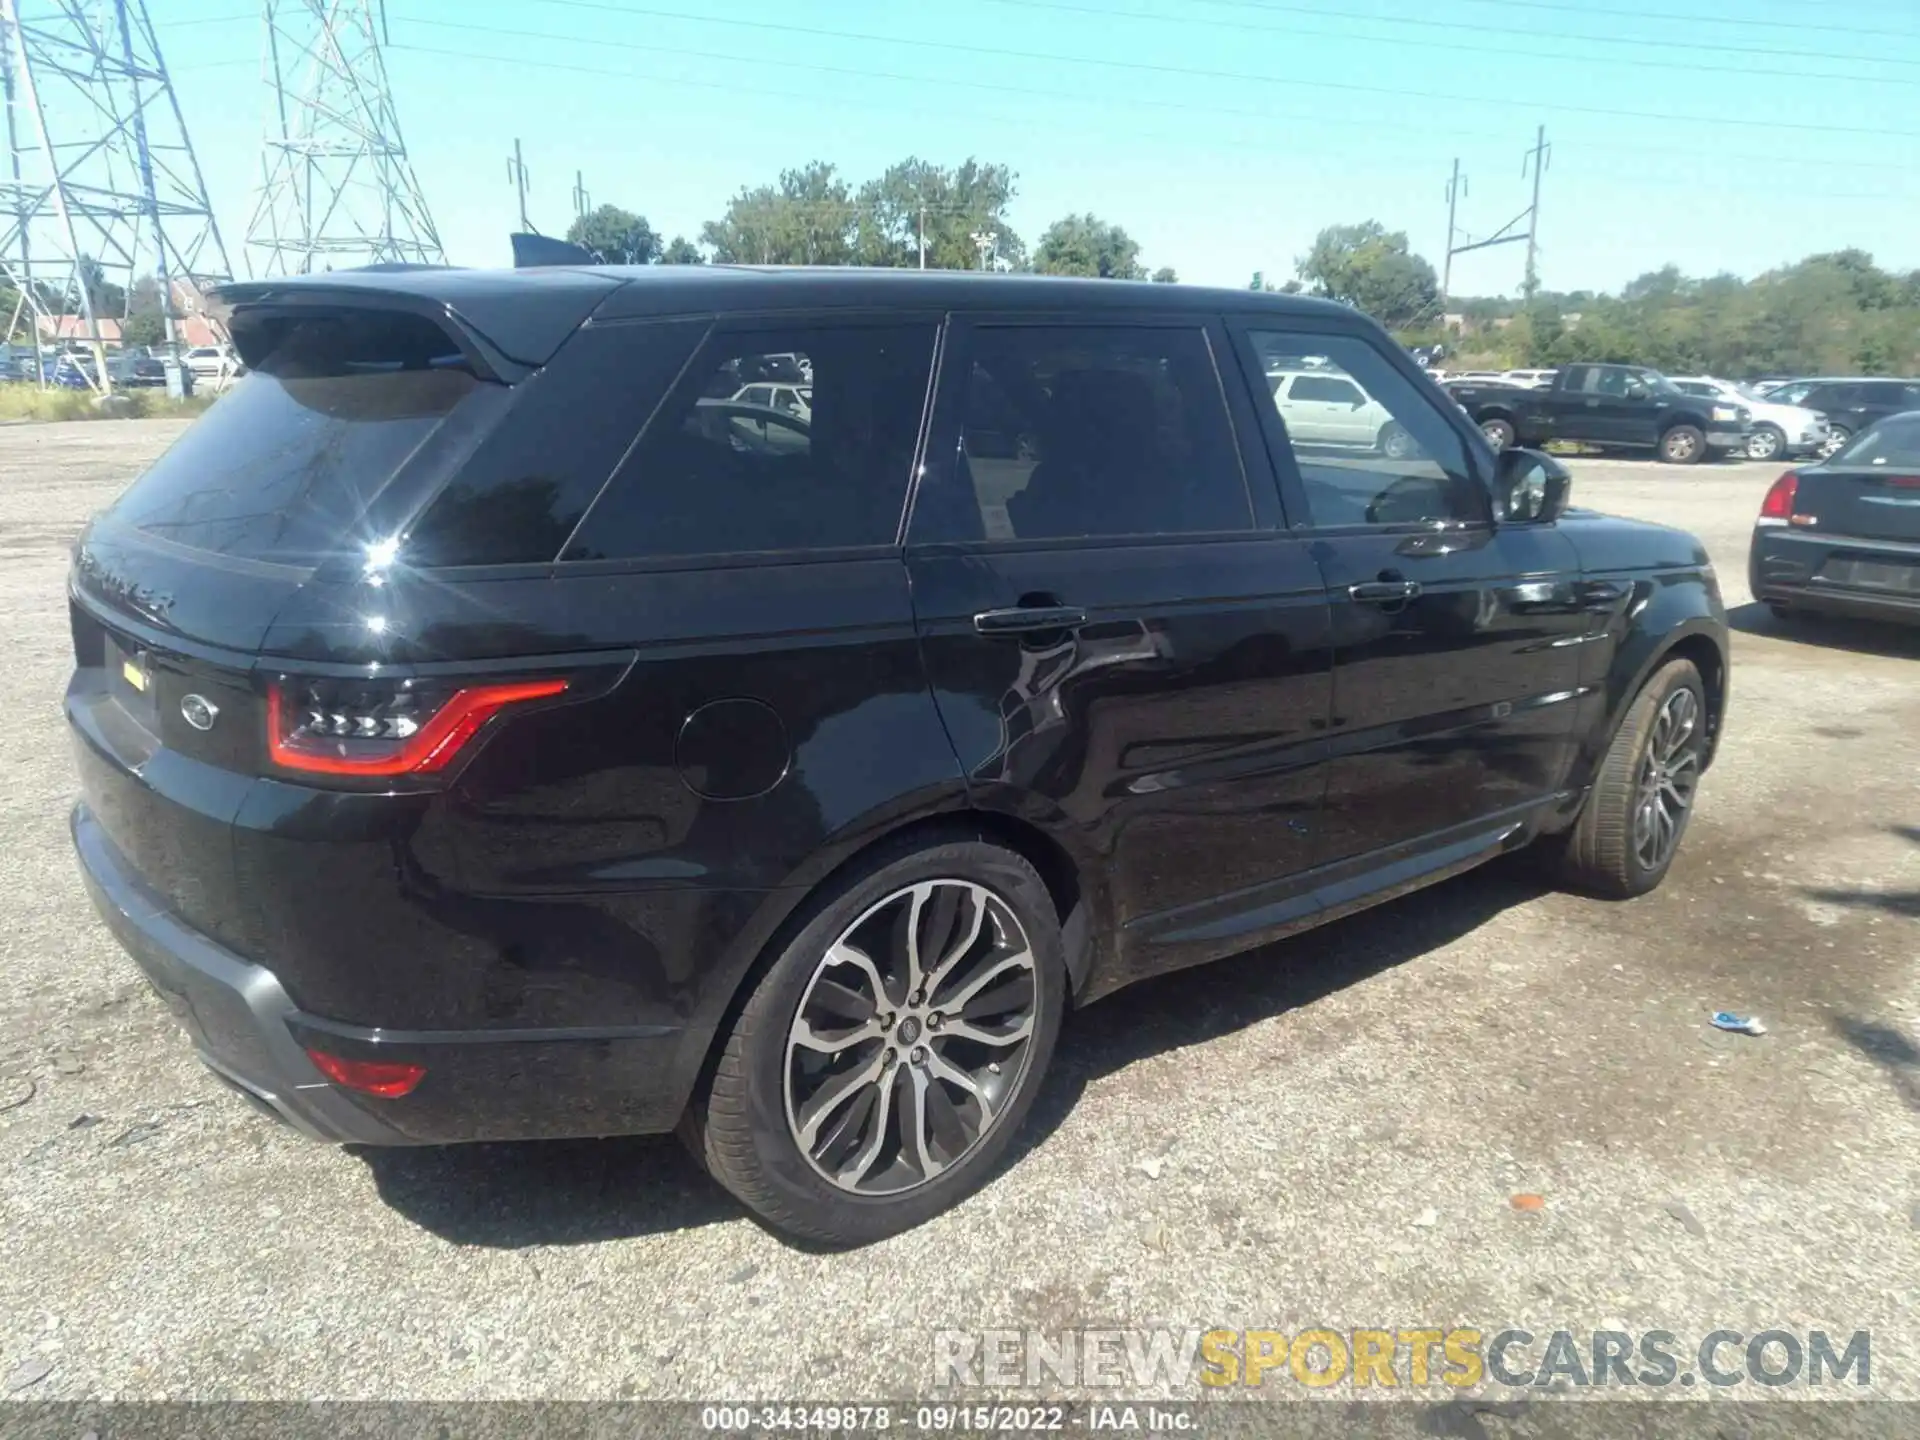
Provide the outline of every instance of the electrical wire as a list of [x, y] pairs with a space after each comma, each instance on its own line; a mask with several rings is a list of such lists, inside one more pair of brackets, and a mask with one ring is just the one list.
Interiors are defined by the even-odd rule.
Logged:
[[[1777, 21], [1723, 12], [1712, 15], [1689, 15], [1639, 10], [1614, 10], [1608, 12], [1614, 19], [1645, 20], [1715, 29], [1736, 26], [1828, 35], [1842, 34], [1920, 40], [1920, 32], [1848, 26], [1839, 24]], [[1564, 0], [1461, 0], [1465, 3], [1576, 14], [1590, 19], [1595, 14], [1593, 4], [1568, 3]], [[1258, 0], [1199, 0], [1199, 3], [1240, 5], [1256, 9], [1268, 8]]]
[[[1578, 114], [1692, 125], [1714, 125], [1812, 133], [1862, 135], [1920, 139], [1920, 131], [1757, 118], [1708, 116], [1568, 104], [1563, 102], [1481, 95], [1468, 95], [1234, 71], [977, 45], [953, 40], [928, 40], [735, 17], [723, 17], [608, 3], [603, 0], [522, 0], [523, 4], [551, 6], [645, 19], [664, 19], [826, 39], [882, 44], [936, 51], [943, 55], [968, 54], [995, 58], [1212, 80], [1228, 80], [1455, 104], [1488, 105], [1539, 112]], [[522, 29], [519, 34], [527, 37], [539, 33]]]
[[[897, 116], [904, 112], [900, 106], [863, 101], [839, 95], [822, 96], [791, 91], [771, 90], [762, 86], [703, 80], [555, 61], [533, 60], [522, 54], [507, 56], [453, 48], [424, 46], [397, 41], [388, 48], [396, 51], [630, 81], [638, 79], [654, 84], [677, 86], [878, 110]], [[1671, 188], [1682, 188], [1701, 198], [1751, 199], [1751, 190], [1705, 190], [1692, 181], [1672, 182]], [[1883, 202], [1891, 197], [1886, 190], [1868, 193], [1822, 190], [1822, 200], [1847, 200]], [[970, 120], [996, 122], [1031, 128], [1033, 117], [988, 114], [964, 116]], [[1130, 133], [1150, 138], [1187, 142], [1191, 136], [1149, 131], [1118, 131], [1102, 125], [1101, 134]], [[1265, 112], [1224, 112], [1265, 120], [1277, 118]], [[783, 61], [765, 61], [783, 68], [810, 68]], [[662, 50], [674, 54], [687, 54], [662, 47], [633, 46], [624, 48]], [[936, 114], [941, 112], [909, 107], [904, 113]], [[923, 77], [897, 77], [920, 83], [935, 83]], [[620, 47], [621, 42], [594, 41], [596, 45]], [[734, 57], [721, 57], [740, 64], [746, 57]], [[1337, 122], [1340, 128], [1352, 128], [1343, 122]], [[1342, 166], [1349, 173], [1354, 167]], [[804, 204], [815, 202], [782, 202]]]
[[[1414, 129], [1403, 123], [1331, 115], [1323, 111], [1262, 110], [1131, 97], [1123, 101], [1103, 96], [1085, 96], [1041, 86], [1006, 84], [940, 75], [931, 76], [793, 60], [787, 57], [757, 57], [601, 37], [588, 37], [411, 17], [407, 23], [432, 28], [477, 33], [518, 40], [536, 39], [684, 58], [712, 60], [731, 65], [750, 64], [863, 79], [889, 80], [919, 86], [939, 86], [1015, 95], [1027, 100], [1039, 95], [1085, 105], [1156, 109], [1319, 127], [1337, 131], [1370, 130], [1429, 139], [1439, 137], [1514, 142], [1508, 132]], [[1885, 162], [1831, 157], [1801, 159], [1777, 154], [1727, 152], [1716, 148], [1715, 155], [1724, 160], [1771, 164], [1791, 163], [1815, 165], [1824, 170], [1839, 168], [1885, 172]], [[1672, 147], [1613, 142], [1606, 146], [1582, 146], [1589, 150], [1671, 157]], [[1162, 134], [1155, 138], [1184, 139]]]
[[[1462, 51], [1485, 56], [1485, 45], [1367, 34], [1338, 30], [1308, 30], [1286, 25], [1264, 25], [1206, 17], [1117, 9], [1058, 0], [984, 0], [990, 3], [1020, 8], [1096, 15], [1104, 20], [1128, 20], [1229, 29], [1257, 33], [1335, 38], [1352, 43]], [[1456, 32], [1494, 33], [1526, 42], [1526, 59], [1591, 63], [1594, 56], [1538, 50], [1538, 40], [1626, 46], [1674, 53], [1670, 43], [1555, 32], [1529, 33], [1506, 27], [1396, 17], [1381, 24]], [[1698, 59], [1656, 60], [1609, 58], [1607, 64], [1627, 67], [1849, 83], [1916, 85], [1920, 80], [1910, 78], [1740, 66], [1703, 65]], [[1854, 64], [1878, 64], [1920, 67], [1920, 59], [1850, 55], [1715, 42], [1713, 54], [1740, 53]], [[1375, 19], [1371, 16], [1337, 15], [1309, 7], [1286, 4], [1263, 4], [1249, 7], [1264, 13], [1298, 14], [1334, 21]]]

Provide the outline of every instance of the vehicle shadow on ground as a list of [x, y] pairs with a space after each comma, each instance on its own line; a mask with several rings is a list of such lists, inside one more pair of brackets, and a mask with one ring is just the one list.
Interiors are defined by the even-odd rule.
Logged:
[[1792, 614], [1784, 618], [1775, 616], [1765, 603], [1754, 601], [1731, 608], [1728, 613], [1729, 628], [1744, 634], [1890, 658], [1920, 658], [1920, 626], [1905, 626], [1886, 622], [1811, 614]]
[[1500, 859], [1463, 876], [1260, 949], [1138, 983], [1069, 1017], [1049, 1078], [1012, 1153], [1015, 1160], [1042, 1144], [1072, 1112], [1086, 1086], [1144, 1059], [1213, 1041], [1307, 1005], [1467, 936], [1508, 909], [1540, 897], [1552, 888], [1531, 856], [1520, 854]]
[[1834, 1029], [1842, 1039], [1859, 1053], [1885, 1071], [1896, 1092], [1909, 1109], [1920, 1112], [1920, 1047], [1897, 1027], [1841, 1014], [1833, 1020]]
[[[1920, 890], [1887, 890], [1835, 887], [1802, 887], [1802, 891], [1809, 899], [1829, 905], [1848, 908], [1877, 910], [1903, 917], [1920, 918]], [[1920, 846], [1920, 826], [1890, 826], [1891, 833]]]
[[[1017, 1163], [1060, 1127], [1088, 1085], [1147, 1057], [1203, 1044], [1297, 1008], [1459, 939], [1511, 907], [1540, 896], [1548, 888], [1524, 856], [1513, 856], [1456, 879], [1254, 952], [1142, 982], [1069, 1017], [1044, 1088], [1005, 1164]], [[452, 1243], [505, 1249], [591, 1243], [674, 1231], [741, 1217], [744, 1209], [707, 1177], [671, 1136], [409, 1148], [349, 1147], [369, 1169], [381, 1200], [412, 1222]]]

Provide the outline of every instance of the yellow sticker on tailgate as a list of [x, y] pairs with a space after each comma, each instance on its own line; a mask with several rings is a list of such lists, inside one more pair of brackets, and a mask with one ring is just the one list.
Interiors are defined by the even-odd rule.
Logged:
[[122, 673], [127, 682], [136, 690], [144, 693], [148, 685], [148, 678], [144, 669], [136, 659], [123, 660]]

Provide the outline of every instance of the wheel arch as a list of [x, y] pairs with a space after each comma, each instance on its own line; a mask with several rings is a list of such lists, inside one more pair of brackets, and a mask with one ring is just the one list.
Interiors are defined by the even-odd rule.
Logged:
[[1581, 782], [1587, 785], [1633, 702], [1651, 678], [1662, 666], [1677, 658], [1691, 661], [1699, 671], [1706, 690], [1709, 732], [1702, 768], [1711, 764], [1722, 732], [1729, 695], [1730, 665], [1724, 634], [1724, 624], [1709, 613], [1690, 614], [1663, 628], [1635, 628], [1617, 651], [1605, 682], [1606, 701], [1601, 722], [1585, 739], [1581, 751]]
[[956, 802], [859, 830], [857, 837], [823, 849], [786, 884], [767, 893], [764, 903], [728, 949], [704, 1012], [687, 1033], [700, 1058], [687, 1077], [687, 1099], [709, 1081], [730, 1029], [759, 981], [811, 915], [813, 902], [850, 874], [890, 852], [905, 853], [945, 841], [983, 840], [1012, 850], [1031, 863], [1052, 896], [1062, 927], [1070, 1002], [1080, 992], [1095, 969], [1106, 933], [1105, 888], [1090, 857], [1076, 858], [1055, 834], [1029, 818], [968, 805], [963, 796]]

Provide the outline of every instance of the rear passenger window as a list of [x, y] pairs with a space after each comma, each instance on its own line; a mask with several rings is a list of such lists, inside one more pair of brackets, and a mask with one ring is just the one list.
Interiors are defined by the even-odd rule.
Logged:
[[[716, 334], [696, 358], [689, 376], [653, 419], [561, 558], [569, 561], [736, 552], [778, 552], [892, 544], [896, 537], [925, 403], [936, 326], [929, 322], [870, 326], [801, 326]], [[781, 385], [790, 387], [786, 404], [774, 403]]]
[[916, 540], [1032, 540], [1244, 530], [1252, 525], [1247, 490], [1210, 347], [1201, 328], [983, 327], [974, 332], [964, 386], [959, 454], [952, 477], [938, 477], [919, 510]]
[[[1472, 469], [1463, 436], [1430, 401], [1377, 350], [1358, 337], [1251, 330], [1249, 338], [1268, 376], [1290, 365], [1311, 364], [1321, 373], [1296, 378], [1290, 391], [1274, 390], [1274, 398], [1302, 484], [1309, 512], [1304, 521], [1314, 527], [1487, 522], [1488, 500]], [[1341, 403], [1320, 403], [1320, 394], [1335, 394]], [[1312, 398], [1303, 397], [1302, 386], [1312, 383]]]

